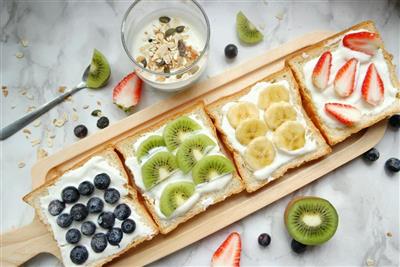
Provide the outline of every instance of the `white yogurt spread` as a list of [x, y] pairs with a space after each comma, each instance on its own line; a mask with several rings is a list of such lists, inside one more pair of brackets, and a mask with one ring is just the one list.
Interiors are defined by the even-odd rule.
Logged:
[[[127, 196], [128, 192], [124, 186], [127, 182], [117, 169], [110, 165], [105, 158], [96, 155], [80, 167], [69, 171], [62, 175], [56, 183], [48, 188], [48, 195], [40, 198], [40, 202], [43, 214], [45, 214], [54, 234], [56, 240], [60, 249], [65, 266], [76, 266], [70, 259], [70, 252], [76, 245], [84, 245], [88, 251], [89, 256], [84, 265], [89, 265], [100, 259], [102, 259], [119, 252], [134, 240], [139, 238], [152, 236], [156, 233], [143, 222], [141, 217], [135, 207], [123, 200]], [[113, 204], [104, 203], [103, 211], [108, 211], [113, 212], [116, 206], [120, 203], [125, 203], [130, 207], [131, 211], [130, 219], [134, 220], [136, 224], [136, 228], [134, 232], [130, 234], [124, 233], [119, 246], [113, 246], [109, 244], [103, 252], [99, 253], [95, 253], [92, 249], [90, 244], [92, 236], [90, 237], [81, 234], [81, 240], [76, 244], [70, 244], [66, 242], [65, 235], [68, 229], [75, 228], [80, 229], [82, 222], [78, 222], [74, 221], [69, 227], [65, 229], [58, 226], [56, 221], [58, 216], [53, 216], [47, 212], [48, 206], [51, 201], [57, 199], [61, 200], [61, 193], [64, 188], [68, 186], [73, 186], [77, 188], [80, 183], [84, 181], [89, 181], [93, 183], [94, 177], [100, 173], [107, 173], [111, 178], [110, 188], [116, 188], [120, 193], [120, 199], [117, 203]], [[67, 204], [62, 213], [69, 213], [72, 206], [77, 203], [81, 203], [86, 204], [90, 198], [95, 196], [103, 199], [104, 190], [96, 190], [89, 196], [80, 196], [78, 202], [71, 204]], [[98, 214], [89, 214], [84, 221], [91, 221], [96, 224], [96, 233], [105, 233], [108, 231], [100, 227], [97, 223]], [[114, 227], [121, 227], [122, 221], [115, 219], [115, 223]]]

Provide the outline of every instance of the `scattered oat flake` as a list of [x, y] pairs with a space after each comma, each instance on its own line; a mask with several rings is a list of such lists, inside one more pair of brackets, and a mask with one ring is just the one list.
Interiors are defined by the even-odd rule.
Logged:
[[41, 139], [35, 139], [31, 141], [31, 145], [34, 146], [38, 145], [38, 143], [39, 145], [41, 141], [39, 140]]
[[41, 120], [40, 119], [36, 119], [33, 123], [34, 128], [35, 127], [39, 127], [41, 124]]
[[35, 97], [31, 94], [27, 93], [26, 96], [29, 100], [33, 100], [34, 98]]
[[31, 132], [28, 128], [24, 128], [22, 132], [26, 134], [31, 134]]
[[75, 112], [72, 114], [72, 121], [77, 121], [79, 118], [78, 114]]
[[18, 168], [22, 168], [25, 167], [26, 164], [22, 161], [21, 160], [18, 164]]
[[55, 139], [48, 138], [47, 141], [47, 145], [50, 149], [51, 147], [52, 149], [54, 142], [53, 140]]
[[66, 121], [63, 119], [54, 119], [53, 121], [53, 125], [57, 127], [62, 127], [65, 123]]
[[23, 47], [28, 47], [29, 42], [27, 42], [29, 41], [25, 39], [21, 39], [20, 42]]
[[23, 96], [27, 94], [27, 90], [25, 89], [21, 89], [20, 92], [21, 95]]
[[64, 93], [66, 88], [66, 86], [61, 86], [58, 88], [58, 92], [60, 93]]
[[38, 148], [37, 151], [37, 159], [42, 159], [48, 156], [48, 152], [42, 148]]
[[285, 13], [283, 10], [280, 10], [280, 11], [276, 13], [275, 18], [279, 20], [283, 20]]
[[77, 109], [74, 107], [71, 109], [75, 112], [77, 112]]
[[386, 235], [388, 237], [392, 237], [392, 233], [391, 232], [387, 232]]
[[6, 96], [7, 98], [9, 91], [8, 93], [8, 88], [6, 86], [2, 86], [2, 92], [5, 98]]
[[367, 266], [374, 266], [375, 262], [373, 259], [368, 258], [366, 261]]
[[89, 107], [89, 105], [85, 105], [84, 104], [83, 109], [88, 109]]
[[24, 57], [24, 54], [22, 52], [18, 52], [15, 54], [16, 58], [20, 59]]
[[73, 102], [73, 99], [71, 95], [66, 98], [65, 99], [66, 101]]
[[34, 106], [30, 106], [27, 108], [27, 112], [30, 112], [36, 109], [36, 107]]

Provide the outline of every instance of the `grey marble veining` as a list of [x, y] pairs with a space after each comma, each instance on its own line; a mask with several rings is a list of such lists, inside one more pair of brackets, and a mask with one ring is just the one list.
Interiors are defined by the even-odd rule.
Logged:
[[[25, 113], [29, 106], [37, 106], [57, 96], [57, 88], [61, 85], [72, 87], [78, 82], [95, 46], [108, 57], [112, 67], [112, 78], [107, 88], [96, 91], [82, 91], [73, 97], [73, 101], [64, 103], [42, 117], [40, 127], [28, 126], [32, 133], [31, 139], [41, 139], [42, 143], [34, 148], [21, 131], [1, 144], [1, 232], [27, 224], [33, 218], [33, 210], [20, 199], [31, 190], [30, 168], [36, 160], [36, 147], [44, 147], [50, 154], [76, 141], [72, 131], [77, 122], [86, 124], [91, 132], [96, 131], [96, 119], [89, 114], [93, 109], [99, 108], [114, 122], [126, 116], [111, 104], [111, 89], [132, 67], [122, 48], [119, 30], [122, 17], [131, 1], [42, 1], [23, 1], [3, 0], [0, 5], [1, 49], [1, 83], [9, 88], [8, 98], [1, 97], [1, 126], [6, 125]], [[378, 266], [399, 266], [399, 179], [399, 175], [389, 175], [383, 168], [385, 160], [393, 155], [399, 157], [399, 132], [388, 129], [383, 140], [377, 145], [382, 157], [375, 163], [368, 165], [361, 159], [356, 159], [316, 182], [268, 206], [240, 221], [180, 251], [157, 262], [151, 266], [208, 266], [212, 254], [230, 231], [241, 232], [243, 249], [241, 262], [243, 266], [365, 266], [368, 262]], [[319, 30], [338, 31], [361, 21], [371, 19], [375, 21], [381, 33], [387, 48], [393, 54], [395, 63], [399, 66], [400, 46], [400, 1], [201, 1], [209, 17], [212, 27], [210, 61], [206, 74], [211, 76], [307, 32]], [[294, 195], [316, 195], [329, 199], [337, 208], [340, 218], [339, 229], [332, 240], [301, 255], [295, 255], [290, 249], [290, 240], [283, 223], [283, 212], [286, 205]], [[265, 33], [265, 41], [253, 47], [239, 46], [239, 56], [233, 61], [226, 61], [222, 51], [227, 43], [239, 43], [234, 30], [235, 14], [242, 9]], [[138, 110], [171, 95], [145, 88]], [[40, 255], [29, 262], [27, 266], [60, 266], [56, 259], [48, 255]], [[61, 128], [54, 127], [51, 120], [73, 112], [74, 107], [79, 114], [79, 121], [69, 121]], [[259, 248], [256, 237], [262, 232], [271, 233], [273, 243], [267, 248]], [[46, 144], [46, 128], [55, 133], [56, 137], [51, 148]], [[21, 89], [26, 89], [33, 99], [20, 95]], [[25, 48], [20, 43], [21, 39], [29, 42]], [[17, 166], [21, 160], [27, 165], [22, 168]], [[23, 59], [16, 58], [16, 53], [23, 53]], [[83, 105], [90, 105], [84, 110]]]

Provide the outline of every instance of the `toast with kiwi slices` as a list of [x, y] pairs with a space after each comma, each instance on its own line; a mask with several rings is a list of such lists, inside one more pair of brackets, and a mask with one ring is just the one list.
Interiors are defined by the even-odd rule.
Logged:
[[232, 95], [222, 98], [207, 106], [207, 111], [221, 135], [223, 142], [232, 153], [238, 170], [248, 192], [252, 192], [262, 187], [268, 183], [282, 176], [288, 170], [309, 161], [327, 155], [331, 150], [324, 139], [303, 110], [296, 82], [289, 67], [271, 75], [256, 83]]
[[207, 209], [207, 207], [243, 190], [243, 185], [232, 162], [222, 151], [212, 122], [205, 111], [203, 102], [199, 102], [180, 112], [170, 116], [162, 121], [138, 132], [116, 144], [116, 149], [121, 153], [125, 160], [125, 164], [133, 176], [133, 182], [145, 199], [146, 205], [160, 229], [161, 233], [165, 234], [173, 230], [180, 224]]

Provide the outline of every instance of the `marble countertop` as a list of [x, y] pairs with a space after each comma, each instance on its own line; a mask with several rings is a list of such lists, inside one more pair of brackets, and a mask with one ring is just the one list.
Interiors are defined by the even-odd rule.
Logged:
[[[34, 211], [20, 199], [31, 190], [30, 169], [37, 159], [37, 148], [42, 148], [51, 154], [77, 141], [72, 129], [79, 123], [87, 125], [91, 134], [96, 131], [96, 119], [89, 114], [98, 107], [113, 123], [125, 117], [124, 113], [111, 104], [111, 89], [121, 78], [131, 70], [132, 66], [121, 45], [119, 29], [124, 12], [132, 1], [97, 0], [93, 1], [58, 1], [54, 0], [26, 1], [6, 0], [1, 2], [0, 10], [1, 24], [1, 85], [8, 86], [9, 94], [6, 98], [1, 94], [1, 127], [5, 126], [25, 113], [29, 107], [37, 106], [59, 95], [58, 86], [71, 87], [78, 83], [85, 65], [90, 59], [94, 46], [107, 56], [112, 66], [112, 78], [107, 88], [96, 91], [85, 90], [41, 117], [40, 123], [26, 127], [32, 132], [28, 140], [22, 131], [1, 143], [1, 232], [25, 225], [32, 220]], [[176, 253], [156, 262], [151, 266], [207, 266], [214, 251], [231, 231], [241, 232], [243, 249], [241, 260], [242, 266], [360, 266], [364, 265], [387, 266], [399, 266], [399, 175], [388, 175], [383, 168], [385, 160], [393, 156], [399, 157], [399, 132], [389, 129], [377, 147], [382, 157], [376, 162], [369, 164], [358, 158], [332, 172], [316, 182], [264, 208], [242, 220]], [[394, 56], [395, 65], [399, 65], [400, 49], [400, 2], [396, 1], [205, 1], [201, 2], [210, 18], [212, 30], [210, 61], [206, 76], [211, 76], [307, 32], [318, 30], [338, 31], [364, 20], [373, 19], [381, 32], [387, 48]], [[321, 246], [313, 248], [301, 255], [294, 254], [290, 248], [290, 240], [283, 223], [283, 212], [286, 205], [296, 195], [314, 195], [323, 197], [331, 201], [337, 209], [340, 217], [339, 227], [333, 239]], [[235, 15], [241, 9], [264, 31], [265, 41], [249, 48], [239, 45], [234, 28]], [[145, 88], [138, 110], [171, 95], [149, 88]], [[61, 265], [53, 256], [40, 255], [28, 262], [27, 266], [56, 266]], [[233, 61], [226, 61], [222, 50], [228, 42], [238, 44], [240, 55]], [[256, 237], [263, 232], [269, 233], [273, 239], [269, 248], [259, 248]], [[61, 117], [69, 113], [70, 119], [62, 128], [54, 127], [52, 120]], [[47, 129], [56, 135], [52, 142], [48, 142], [46, 136]], [[36, 140], [41, 140], [40, 144], [31, 144]], [[78, 117], [72, 116], [75, 108]]]

